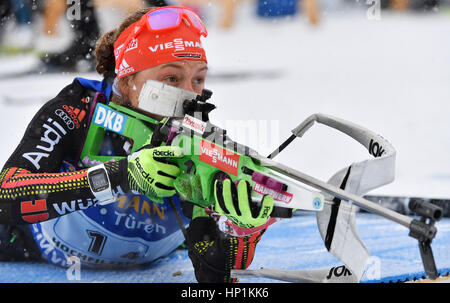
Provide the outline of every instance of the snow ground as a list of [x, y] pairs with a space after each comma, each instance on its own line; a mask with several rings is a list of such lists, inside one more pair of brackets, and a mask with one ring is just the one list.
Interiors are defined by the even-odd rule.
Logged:
[[[243, 8], [238, 14], [237, 23], [231, 31], [225, 31], [212, 24], [209, 28], [209, 36], [205, 41], [211, 76], [207, 86], [214, 91], [213, 101], [219, 108], [211, 114], [211, 120], [226, 128], [231, 137], [258, 150], [263, 154], [268, 154], [290, 135], [290, 130], [310, 115], [319, 112], [333, 115], [364, 126], [384, 136], [397, 149], [397, 173], [395, 182], [372, 192], [380, 194], [403, 195], [449, 198], [450, 194], [450, 102], [450, 39], [450, 16], [445, 14], [418, 15], [381, 12], [381, 21], [368, 21], [364, 9], [341, 14], [326, 14], [321, 25], [315, 28], [308, 25], [304, 17], [276, 21], [248, 18], [250, 8]], [[315, 227], [313, 216], [302, 215], [273, 225], [259, 244], [252, 268], [264, 267], [290, 269], [321, 268], [338, 264], [337, 260], [326, 252]], [[77, 75], [62, 74], [58, 75], [36, 75], [15, 79], [0, 79], [0, 138], [5, 143], [0, 151], [0, 163], [4, 163], [18, 143], [28, 123], [42, 103], [54, 96]], [[321, 126], [315, 126], [304, 138], [299, 139], [276, 159], [325, 181], [338, 170], [353, 162], [368, 158], [359, 145], [345, 137]], [[376, 216], [358, 213], [358, 223], [362, 237], [372, 254], [380, 258], [382, 278], [405, 276], [422, 270], [417, 245], [407, 234], [407, 230]], [[185, 250], [180, 250], [148, 267], [124, 271], [83, 271], [82, 282], [191, 282], [196, 280]], [[40, 282], [67, 281], [64, 270], [43, 264], [3, 263], [0, 267], [0, 282]], [[446, 219], [439, 223], [437, 237], [433, 243], [438, 267], [443, 270], [450, 269], [448, 247], [450, 221]], [[14, 58], [8, 57], [0, 58], [0, 75], [14, 69], [24, 68], [35, 60], [28, 55]], [[224, 76], [237, 72], [247, 76], [231, 78]], [[81, 75], [90, 78], [99, 78], [94, 74]], [[270, 126], [269, 132], [263, 132], [265, 126]], [[180, 270], [182, 275], [171, 276]]]
[[[187, 255], [187, 250], [178, 250], [168, 256], [164, 257], [149, 265], [125, 270], [97, 270], [81, 269], [78, 281], [72, 271], [43, 263], [25, 263], [21, 262], [7, 263], [0, 263], [0, 283], [30, 283], [34, 282], [45, 283], [85, 282], [118, 283], [191, 283], [196, 281], [191, 263]], [[342, 263], [326, 251], [317, 229], [315, 215], [305, 212], [288, 219], [278, 222], [270, 227], [259, 243], [250, 269], [269, 268], [288, 270], [296, 270], [326, 268], [343, 265]], [[362, 279], [363, 283], [404, 281], [423, 276], [423, 268], [416, 240], [408, 237], [408, 230], [385, 219], [366, 213], [358, 214], [357, 223], [362, 239], [371, 253], [372, 260], [369, 264], [370, 277], [367, 273]], [[446, 218], [437, 223], [438, 233], [432, 244], [437, 267], [441, 275], [447, 275], [450, 271], [450, 261], [448, 257], [448, 244], [450, 237], [450, 219]], [[239, 280], [244, 283], [260, 283], [281, 282], [276, 280], [261, 278], [247, 278]]]

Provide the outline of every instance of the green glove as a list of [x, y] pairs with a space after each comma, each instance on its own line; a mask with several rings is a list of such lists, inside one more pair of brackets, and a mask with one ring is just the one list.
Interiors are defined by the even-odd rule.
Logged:
[[252, 190], [250, 184], [244, 180], [240, 180], [237, 187], [231, 180], [227, 179], [223, 181], [216, 180], [214, 184], [215, 205], [215, 209], [218, 213], [227, 217], [234, 223], [240, 227], [249, 228], [260, 226], [266, 223], [269, 218], [272, 211], [274, 202], [273, 197], [269, 195], [265, 195], [262, 200], [261, 206], [257, 207], [255, 204], [251, 203], [251, 192]]
[[133, 153], [128, 159], [128, 181], [130, 189], [134, 190], [158, 203], [163, 203], [163, 197], [169, 197], [175, 194], [174, 181], [180, 173], [180, 170], [177, 165], [168, 161], [171, 158], [179, 158], [183, 156], [182, 150], [178, 147], [172, 146], [161, 146], [153, 148], [146, 149]]

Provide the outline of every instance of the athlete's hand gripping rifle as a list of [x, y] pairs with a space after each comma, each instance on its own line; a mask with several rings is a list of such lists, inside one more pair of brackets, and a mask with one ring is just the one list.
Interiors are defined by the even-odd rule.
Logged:
[[[271, 217], [290, 217], [293, 209], [319, 211], [323, 209], [324, 197], [322, 193], [306, 188], [265, 166], [258, 160], [252, 157], [257, 153], [248, 147], [234, 142], [226, 135], [226, 131], [210, 123], [187, 114], [182, 120], [172, 118], [156, 129], [153, 138], [160, 137], [165, 144], [179, 146], [182, 150], [185, 157], [175, 160], [182, 171], [181, 175], [176, 179], [174, 184], [178, 194], [184, 199], [202, 207], [212, 209], [211, 207], [214, 203], [214, 180], [223, 180], [227, 178], [233, 181], [242, 180], [248, 181], [252, 187], [252, 200], [257, 204], [265, 194], [270, 194], [274, 199], [274, 210]], [[152, 141], [152, 146], [162, 144], [156, 139]]]

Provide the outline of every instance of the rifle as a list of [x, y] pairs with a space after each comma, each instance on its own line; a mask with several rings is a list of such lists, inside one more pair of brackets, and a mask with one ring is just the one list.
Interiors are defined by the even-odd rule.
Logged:
[[[316, 212], [318, 227], [328, 251], [344, 262], [355, 275], [357, 283], [364, 272], [369, 254], [356, 231], [354, 219], [356, 207], [360, 207], [369, 212], [376, 214], [410, 229], [409, 236], [417, 239], [425, 271], [429, 278], [435, 279], [438, 275], [431, 247], [431, 243], [437, 232], [435, 224], [442, 216], [442, 209], [427, 202], [415, 204], [413, 210], [420, 216], [419, 220], [398, 213], [362, 197], [368, 191], [393, 181], [395, 168], [395, 150], [390, 143], [381, 136], [350, 122], [324, 114], [316, 114], [309, 117], [293, 130], [291, 135], [283, 144], [267, 157], [261, 155], [255, 150], [231, 140], [224, 129], [214, 125], [209, 121], [208, 113], [216, 107], [207, 101], [213, 94], [205, 89], [201, 95], [182, 93], [177, 89], [155, 81], [147, 81], [142, 89], [139, 103], [140, 109], [170, 117], [162, 124], [155, 125], [159, 122], [146, 118], [138, 117], [130, 110], [114, 104], [107, 105], [97, 104], [108, 111], [113, 111], [110, 116], [126, 115], [120, 120], [124, 123], [115, 130], [102, 123], [97, 123], [94, 127], [100, 132], [106, 129], [117, 132], [125, 136], [131, 135], [131, 129], [152, 128], [146, 134], [152, 133], [152, 144], [162, 144], [178, 146], [183, 150], [184, 157], [176, 160], [182, 172], [179, 178], [175, 179], [175, 187], [179, 196], [187, 201], [211, 211], [214, 199], [213, 186], [215, 179], [247, 180], [252, 186], [252, 199], [256, 204], [264, 194], [271, 194], [275, 200], [272, 218], [290, 218], [293, 209], [298, 209]], [[276, 162], [272, 159], [295, 139], [304, 135], [315, 122], [334, 128], [352, 137], [364, 146], [374, 158], [354, 164], [336, 173], [327, 183], [281, 163]], [[242, 229], [230, 222], [226, 222], [231, 234], [240, 235]], [[83, 151], [82, 156], [93, 156], [87, 151]], [[137, 145], [132, 148], [132, 152], [143, 147]], [[349, 256], [350, 251], [361, 253], [356, 258], [354, 253]], [[163, 94], [166, 98], [163, 103], [159, 98]], [[109, 125], [119, 125], [111, 120]]]

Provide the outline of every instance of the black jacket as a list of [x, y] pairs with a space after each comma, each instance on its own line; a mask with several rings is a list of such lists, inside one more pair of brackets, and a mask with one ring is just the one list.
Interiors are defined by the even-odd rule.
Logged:
[[[21, 141], [6, 163], [0, 174], [0, 224], [14, 225], [40, 222], [60, 216], [56, 210], [61, 208], [61, 203], [68, 200], [80, 200], [94, 199], [86, 178], [86, 169], [69, 172], [59, 172], [63, 162], [68, 160], [77, 161], [76, 157], [86, 137], [89, 113], [94, 91], [83, 86], [77, 79], [66, 87], [53, 99], [47, 102], [38, 112], [29, 124]], [[194, 266], [196, 278], [200, 282], [232, 282], [236, 280], [230, 277], [230, 269], [241, 269], [249, 266], [253, 258], [255, 247], [265, 230], [246, 237], [233, 237], [219, 231], [215, 221], [209, 217], [200, 217], [191, 221], [187, 230], [189, 255]], [[123, 191], [128, 191], [127, 172], [127, 159], [105, 163], [111, 183], [112, 188], [120, 186]]]

